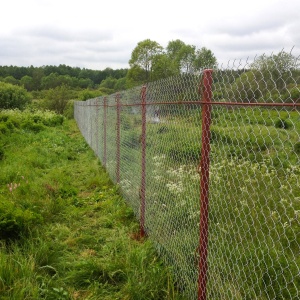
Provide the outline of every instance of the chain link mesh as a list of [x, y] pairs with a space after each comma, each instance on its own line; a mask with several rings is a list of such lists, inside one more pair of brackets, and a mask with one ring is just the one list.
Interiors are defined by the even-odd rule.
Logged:
[[[119, 184], [121, 193], [132, 207], [138, 219], [143, 219], [141, 225], [146, 233], [154, 242], [158, 252], [166, 263], [172, 267], [178, 287], [188, 299], [202, 299], [199, 295], [199, 234], [201, 190], [200, 186], [202, 125], [202, 112], [204, 105], [210, 105], [211, 109], [210, 144], [210, 166], [201, 166], [209, 169], [209, 191], [207, 299], [300, 299], [300, 242], [299, 238], [300, 218], [300, 73], [297, 58], [294, 65], [286, 69], [275, 62], [267, 65], [239, 64], [213, 71], [212, 102], [207, 104], [203, 102], [203, 91], [202, 75], [183, 75], [146, 84], [146, 119], [142, 117], [142, 86], [113, 95], [75, 103], [75, 118], [84, 137], [105, 166], [113, 181]], [[145, 193], [145, 207], [141, 209], [143, 194]], [[147, 129], [142, 133], [143, 123]]]

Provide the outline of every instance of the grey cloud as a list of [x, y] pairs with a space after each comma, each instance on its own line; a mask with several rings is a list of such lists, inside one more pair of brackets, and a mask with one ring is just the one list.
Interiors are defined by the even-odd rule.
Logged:
[[[94, 31], [89, 34], [87, 32], [82, 32], [77, 36], [73, 33], [69, 35], [65, 31], [61, 31], [56, 36], [56, 29], [54, 28], [41, 32], [37, 29], [36, 31], [32, 30], [20, 32], [9, 37], [0, 37], [0, 65], [23, 65], [27, 66], [32, 65], [36, 66], [45, 65], [49, 65], [68, 64], [72, 66], [78, 66], [95, 69], [99, 69], [107, 67], [124, 68], [128, 68], [128, 62], [131, 50], [127, 51], [129, 44], [119, 43], [112, 39], [112, 34], [102, 35]], [[70, 38], [73, 34], [74, 38]]]
[[77, 30], [71, 29], [67, 30], [59, 27], [51, 26], [39, 26], [41, 27], [27, 28], [18, 30], [13, 33], [14, 35], [29, 38], [44, 39], [56, 41], [72, 41], [77, 40], [75, 41], [92, 42], [97, 42], [108, 41], [113, 39], [113, 34], [109, 31], [90, 29], [92, 30]]

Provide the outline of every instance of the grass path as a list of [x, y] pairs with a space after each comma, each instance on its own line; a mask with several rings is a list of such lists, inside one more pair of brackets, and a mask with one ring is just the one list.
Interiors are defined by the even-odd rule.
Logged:
[[[0, 162], [1, 173], [0, 178], [0, 209], [4, 212], [0, 218], [0, 224], [5, 224], [3, 232], [8, 229], [9, 217], [14, 218], [19, 226], [13, 242], [3, 235], [0, 241], [0, 299], [20, 300], [25, 299], [146, 299], [181, 299], [174, 290], [170, 272], [162, 264], [157, 257], [150, 242], [133, 239], [138, 233], [138, 226], [132, 211], [123, 200], [92, 152], [87, 146], [78, 130], [74, 120], [64, 122], [63, 126], [46, 127], [36, 132], [19, 130], [14, 127], [8, 134], [0, 136], [0, 145], [4, 151], [3, 158]], [[21, 217], [15, 218], [17, 210]], [[6, 213], [11, 206], [12, 213]], [[17, 187], [10, 190], [11, 185]]]

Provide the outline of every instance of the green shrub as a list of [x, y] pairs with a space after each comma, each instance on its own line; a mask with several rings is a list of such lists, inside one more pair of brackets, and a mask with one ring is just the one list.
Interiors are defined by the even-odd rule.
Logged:
[[57, 126], [62, 125], [64, 121], [64, 116], [62, 115], [56, 114], [52, 114], [52, 116], [48, 118], [44, 118], [42, 121], [42, 123], [46, 126], [54, 127]]
[[4, 156], [4, 150], [2, 145], [0, 145], [0, 161], [3, 160]]
[[122, 142], [121, 141], [122, 146], [128, 147], [131, 148], [136, 149], [140, 147], [140, 135], [137, 133], [133, 131], [129, 131], [129, 132], [124, 133], [124, 136]]
[[198, 162], [200, 158], [201, 149], [201, 145], [197, 144], [193, 145], [194, 144], [188, 144], [184, 145], [179, 146], [181, 147], [175, 146], [170, 147], [167, 151], [167, 155], [173, 160], [180, 163], [193, 162]]
[[74, 102], [73, 100], [69, 100], [67, 103], [66, 107], [63, 114], [65, 118], [66, 117], [68, 119], [73, 119], [74, 117]]
[[87, 89], [80, 92], [79, 96], [79, 100], [83, 101], [87, 101], [86, 100], [94, 98], [99, 97], [105, 94], [105, 93], [101, 92], [103, 91], [97, 90], [93, 90]]
[[289, 129], [294, 126], [293, 125], [289, 120], [286, 120], [281, 118], [279, 119], [275, 122], [275, 127], [278, 128], [285, 129]]
[[6, 134], [8, 132], [8, 128], [7, 128], [5, 123], [3, 124], [0, 123], [0, 133], [2, 134]]
[[21, 128], [27, 130], [33, 131], [33, 132], [37, 133], [45, 129], [45, 126], [41, 123], [35, 123], [33, 120], [28, 119], [24, 120], [21, 124]]
[[61, 86], [54, 88], [56, 89], [51, 89], [47, 91], [45, 105], [46, 103], [46, 108], [55, 111], [56, 113], [63, 114], [69, 100], [74, 98], [74, 91], [70, 90], [68, 86], [63, 85]]
[[300, 142], [297, 142], [294, 146], [294, 151], [295, 153], [300, 154]]
[[29, 231], [31, 227], [35, 224], [39, 223], [41, 220], [41, 216], [27, 209], [23, 210], [20, 208], [15, 207], [13, 203], [3, 200], [0, 203], [0, 239], [9, 240], [13, 240], [18, 238], [23, 235], [26, 235]]
[[0, 82], [0, 108], [5, 109], [17, 108], [21, 109], [25, 108], [26, 104], [28, 104], [31, 100], [30, 96], [26, 90], [22, 87], [14, 85], [8, 83]]

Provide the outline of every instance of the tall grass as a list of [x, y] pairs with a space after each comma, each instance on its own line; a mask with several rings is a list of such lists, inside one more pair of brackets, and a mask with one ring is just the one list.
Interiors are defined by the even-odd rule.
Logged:
[[0, 176], [0, 299], [182, 299], [175, 290], [171, 271], [163, 265], [156, 255], [152, 244], [148, 241], [138, 239], [138, 227], [133, 212], [127, 205], [81, 136], [73, 120], [67, 120], [51, 112], [29, 111], [0, 111], [0, 148], [1, 152], [0, 167], [1, 171]]
[[[299, 245], [300, 177], [298, 144], [300, 140], [299, 111], [252, 108], [219, 108], [213, 107], [211, 131], [210, 207], [209, 220], [209, 265], [208, 299], [296, 299], [299, 295]], [[196, 298], [199, 232], [199, 203], [200, 193], [198, 169], [201, 149], [201, 112], [197, 109], [187, 108], [174, 115], [175, 108], [168, 110], [167, 104], [162, 110], [160, 124], [147, 123], [146, 172], [146, 229], [152, 239], [156, 241], [156, 248], [168, 264], [172, 265], [180, 288], [190, 299]], [[126, 128], [121, 129], [121, 191], [139, 216], [140, 193], [140, 180], [141, 144], [137, 142], [141, 132], [140, 123], [133, 121], [137, 117], [129, 114], [121, 119], [126, 121]], [[108, 171], [115, 172], [115, 165]], [[114, 148], [116, 143], [111, 143], [109, 147]]]

